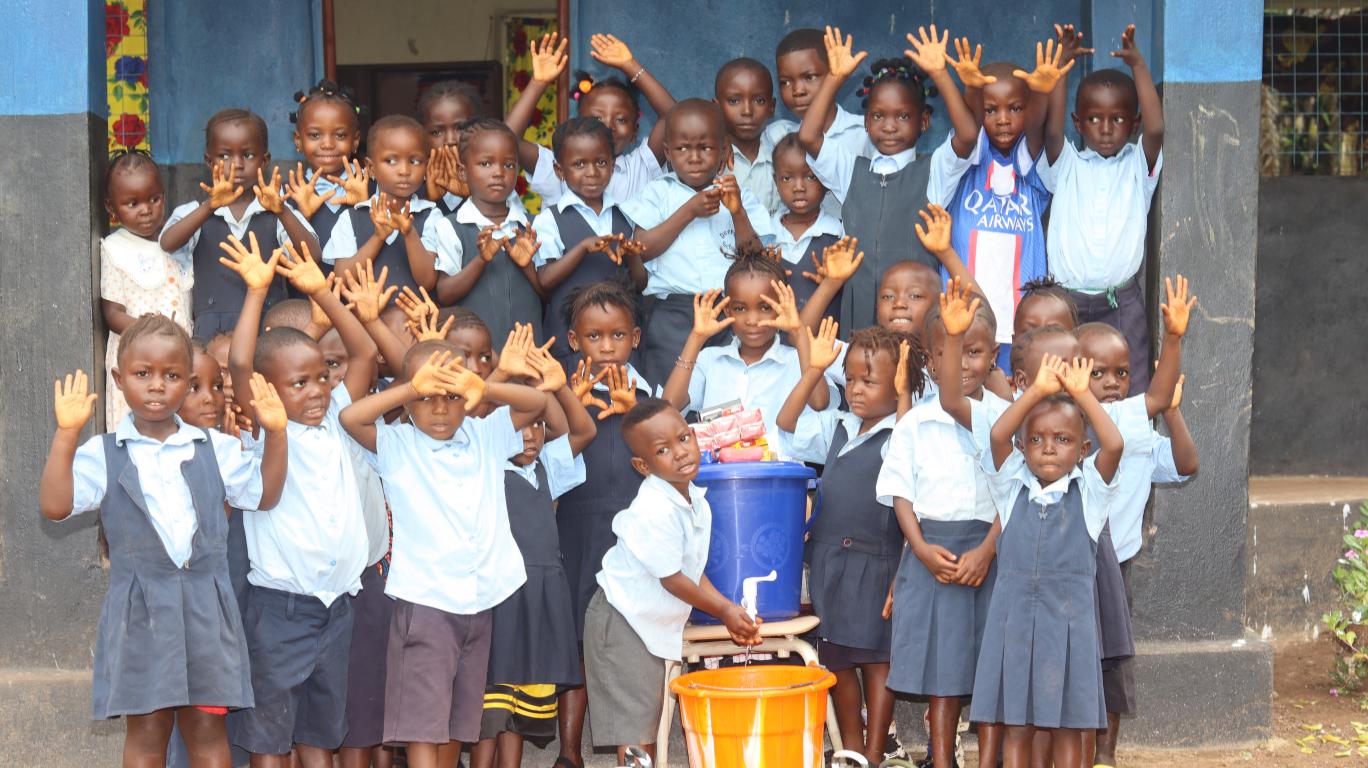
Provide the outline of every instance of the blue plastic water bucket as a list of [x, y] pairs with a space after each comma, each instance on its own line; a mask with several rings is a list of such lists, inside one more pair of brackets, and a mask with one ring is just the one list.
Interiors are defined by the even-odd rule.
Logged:
[[[794, 618], [799, 612], [803, 559], [807, 489], [816, 476], [815, 470], [796, 462], [742, 462], [703, 465], [695, 482], [708, 490], [706, 494], [712, 513], [710, 547], [705, 573], [714, 586], [732, 601], [741, 603], [744, 578], [764, 576], [774, 569], [778, 580], [758, 584], [757, 611], [761, 618], [772, 621]], [[720, 620], [696, 610], [690, 616], [693, 623], [718, 624]]]

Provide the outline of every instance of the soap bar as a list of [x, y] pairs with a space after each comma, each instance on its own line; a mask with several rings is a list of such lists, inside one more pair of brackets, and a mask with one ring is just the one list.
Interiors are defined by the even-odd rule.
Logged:
[[766, 452], [765, 448], [757, 446], [747, 448], [725, 447], [720, 449], [719, 456], [719, 460], [724, 463], [761, 461], [764, 457]]

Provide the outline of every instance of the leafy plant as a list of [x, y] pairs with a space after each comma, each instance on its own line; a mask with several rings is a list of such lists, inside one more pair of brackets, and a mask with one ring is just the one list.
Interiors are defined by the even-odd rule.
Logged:
[[1364, 622], [1368, 614], [1368, 500], [1360, 506], [1353, 528], [1344, 534], [1343, 541], [1347, 549], [1337, 563], [1332, 576], [1340, 590], [1340, 607], [1323, 615], [1322, 621], [1343, 648], [1330, 677], [1336, 688], [1332, 693], [1341, 696], [1355, 696], [1361, 709], [1368, 710], [1368, 628]]

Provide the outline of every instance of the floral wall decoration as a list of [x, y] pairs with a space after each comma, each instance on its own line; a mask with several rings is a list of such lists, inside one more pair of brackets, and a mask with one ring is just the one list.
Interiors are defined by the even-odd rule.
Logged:
[[[531, 80], [532, 72], [531, 44], [541, 36], [558, 30], [555, 17], [515, 16], [503, 18], [505, 46], [503, 56], [505, 75], [505, 112], [510, 111]], [[557, 106], [557, 84], [553, 83], [543, 94], [537, 103], [537, 112], [523, 136], [526, 140], [550, 147], [554, 130], [561, 120]], [[517, 181], [517, 190], [529, 212], [534, 214], [540, 210], [540, 198], [528, 189], [524, 174]]]
[[111, 153], [120, 150], [135, 150], [149, 151], [148, 134], [149, 103], [147, 73], [146, 0], [112, 0], [106, 4], [105, 35], [108, 111], [108, 148]]

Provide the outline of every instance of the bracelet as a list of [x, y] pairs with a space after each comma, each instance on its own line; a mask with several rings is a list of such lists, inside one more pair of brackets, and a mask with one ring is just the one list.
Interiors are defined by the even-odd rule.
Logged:
[[629, 79], [629, 83], [635, 84], [640, 77], [646, 72], [646, 68], [642, 66], [635, 75], [634, 75]]
[[676, 367], [687, 370], [692, 370], [696, 363], [692, 361], [685, 361], [682, 357], [678, 357], [675, 362]]

